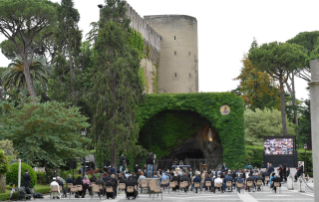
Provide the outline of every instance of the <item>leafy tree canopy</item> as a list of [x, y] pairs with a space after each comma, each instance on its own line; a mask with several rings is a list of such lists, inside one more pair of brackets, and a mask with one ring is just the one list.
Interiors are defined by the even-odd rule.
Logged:
[[273, 78], [266, 73], [258, 70], [253, 66], [247, 56], [248, 55], [244, 55], [244, 57], [242, 61], [243, 65], [240, 75], [234, 80], [240, 80], [240, 84], [238, 89], [244, 101], [246, 107], [253, 110], [257, 108], [261, 109], [266, 108], [273, 108], [280, 109], [280, 92], [278, 86], [275, 82]]
[[[245, 139], [246, 145], [250, 145], [261, 146], [263, 145], [263, 137], [268, 136], [278, 136], [282, 135], [282, 129], [281, 114], [279, 110], [275, 109], [270, 109], [266, 108], [262, 110], [257, 108], [255, 111], [251, 110], [252, 109], [247, 109], [244, 114], [245, 120]], [[290, 135], [294, 135], [295, 133], [295, 129], [293, 125], [294, 124], [288, 123], [287, 128], [287, 134]]]
[[9, 161], [13, 160], [17, 160], [17, 157], [19, 153], [15, 150], [14, 149], [12, 141], [5, 139], [6, 140], [1, 140], [0, 143], [0, 149], [4, 151], [4, 153], [7, 157]]
[[62, 166], [68, 161], [73, 160], [77, 157], [86, 155], [82, 148], [82, 144], [90, 141], [82, 137], [79, 131], [83, 128], [89, 127], [86, 117], [82, 116], [79, 112], [79, 108], [73, 107], [68, 107], [67, 104], [55, 102], [56, 101], [37, 104], [30, 102], [21, 102], [16, 108], [14, 103], [9, 103], [4, 101], [0, 103], [0, 108], [1, 112], [0, 121], [2, 123], [0, 133], [0, 139], [10, 139], [13, 143], [14, 147], [19, 153], [18, 157], [22, 159], [22, 161], [34, 166], [42, 165], [40, 166], [57, 167]]
[[288, 78], [291, 73], [299, 68], [303, 67], [307, 58], [308, 58], [307, 51], [305, 48], [299, 45], [295, 44], [283, 43], [273, 42], [268, 44], [264, 44], [258, 48], [254, 48], [249, 54], [249, 59], [257, 70], [268, 73], [271, 77], [279, 81], [280, 87], [280, 96], [281, 108], [280, 106], [282, 116], [283, 134], [285, 137], [287, 134], [286, 118], [285, 109], [285, 96], [284, 85]]
[[319, 41], [318, 39], [319, 35], [319, 31], [315, 31], [311, 32], [302, 32], [297, 35], [293, 38], [289, 40], [287, 40], [287, 43], [293, 44], [297, 44], [303, 46], [307, 51], [307, 53], [309, 57], [302, 68], [296, 73], [296, 76], [307, 81], [311, 81], [310, 70], [310, 61], [314, 59], [319, 59]]
[[59, 5], [47, 0], [0, 0], [0, 33], [4, 35], [15, 47], [22, 59], [24, 64], [24, 72], [26, 79], [27, 86], [31, 96], [33, 97], [33, 102], [37, 103], [36, 94], [32, 81], [29, 68], [33, 60], [34, 54], [42, 48], [44, 40], [52, 35], [56, 21], [57, 14], [56, 10]]

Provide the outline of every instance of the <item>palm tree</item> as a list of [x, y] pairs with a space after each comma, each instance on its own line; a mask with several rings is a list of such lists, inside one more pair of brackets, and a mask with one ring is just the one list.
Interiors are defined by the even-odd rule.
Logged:
[[[13, 60], [13, 62], [9, 64], [8, 69], [3, 72], [2, 75], [3, 81], [2, 85], [5, 91], [9, 90], [8, 89], [12, 90], [13, 86], [14, 87], [25, 89], [26, 87], [26, 80], [24, 74], [24, 69], [23, 60], [20, 58], [16, 58], [18, 59]], [[30, 66], [30, 72], [32, 81], [38, 81], [42, 83], [47, 83], [48, 81], [47, 73], [45, 69], [43, 64], [39, 61], [34, 61]]]

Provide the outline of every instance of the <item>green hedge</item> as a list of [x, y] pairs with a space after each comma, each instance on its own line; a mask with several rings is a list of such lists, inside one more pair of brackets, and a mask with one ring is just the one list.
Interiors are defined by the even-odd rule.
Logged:
[[[187, 94], [170, 94], [148, 95], [146, 97], [146, 101], [137, 109], [136, 121], [140, 130], [143, 131], [144, 126], [146, 126], [148, 121], [159, 113], [166, 111], [187, 111], [194, 112], [198, 114], [209, 121], [216, 130], [219, 135], [223, 148], [223, 160], [230, 168], [234, 167], [238, 168], [244, 166], [245, 162], [245, 150], [244, 127], [244, 104], [242, 98], [239, 97], [231, 93], [189, 93]], [[182, 133], [170, 131], [170, 133], [166, 133], [155, 136], [154, 133], [146, 134], [142, 137], [148, 139], [142, 141], [142, 145], [157, 151], [163, 155], [168, 153], [183, 143], [189, 136], [189, 132]], [[228, 105], [231, 110], [230, 114], [223, 116], [220, 111], [221, 105]], [[183, 125], [182, 120], [186, 119], [174, 119], [172, 123], [166, 123], [169, 124]], [[165, 146], [164, 144], [170, 144]]]
[[[9, 170], [10, 171], [6, 173], [6, 183], [10, 185], [15, 184], [17, 187], [18, 181], [18, 175], [19, 163], [15, 163], [11, 165], [10, 164]], [[23, 174], [24, 174], [26, 169], [30, 170], [29, 171], [29, 174], [31, 178], [30, 188], [31, 187], [33, 189], [37, 181], [37, 176], [35, 172], [32, 167], [27, 164], [23, 163], [21, 163], [21, 186], [23, 183]]]

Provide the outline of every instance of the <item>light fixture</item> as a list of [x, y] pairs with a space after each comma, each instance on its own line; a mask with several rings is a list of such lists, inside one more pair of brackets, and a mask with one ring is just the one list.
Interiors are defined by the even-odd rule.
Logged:
[[307, 150], [307, 143], [304, 143], [304, 149]]
[[104, 7], [102, 6], [104, 5], [100, 4], [97, 6], [101, 9]]
[[209, 142], [213, 142], [213, 135], [211, 129], [209, 128], [208, 136], [208, 140]]
[[84, 137], [85, 137], [87, 133], [86, 129], [82, 129], [81, 131], [81, 135]]

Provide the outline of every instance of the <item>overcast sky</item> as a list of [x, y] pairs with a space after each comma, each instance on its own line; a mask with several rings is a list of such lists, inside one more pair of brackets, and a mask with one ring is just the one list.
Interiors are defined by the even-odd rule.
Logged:
[[[319, 0], [305, 0], [301, 1], [293, 0], [267, 0], [262, 1], [250, 0], [200, 0], [196, 1], [192, 0], [127, 0], [130, 5], [142, 16], [147, 15], [174, 14], [189, 15], [197, 18], [198, 22], [199, 42], [199, 88], [201, 92], [218, 92], [229, 91], [236, 88], [239, 82], [232, 80], [239, 75], [242, 65], [241, 60], [245, 54], [249, 49], [254, 36], [259, 44], [277, 41], [284, 42], [298, 34], [299, 32], [319, 30], [318, 15]], [[81, 16], [81, 20], [79, 25], [85, 34], [90, 30], [89, 23], [98, 21], [99, 13], [98, 4], [103, 4], [105, 0], [75, 0], [75, 6], [79, 11]], [[298, 79], [296, 83], [296, 88], [297, 98], [308, 99], [308, 92], [304, 89], [308, 86], [305, 81]], [[0, 66], [6, 66], [10, 63], [0, 52]], [[0, 35], [0, 42], [5, 39], [3, 35]], [[60, 2], [60, 0], [51, 0], [55, 2]]]

